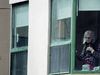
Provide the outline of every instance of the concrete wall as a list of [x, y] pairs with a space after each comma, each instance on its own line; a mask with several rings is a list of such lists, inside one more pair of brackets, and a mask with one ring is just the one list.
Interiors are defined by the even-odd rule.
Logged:
[[0, 0], [0, 75], [9, 75], [10, 68], [9, 63], [10, 65], [9, 61], [10, 63], [9, 55], [10, 57], [10, 9], [9, 0]]
[[29, 39], [28, 54], [28, 75], [47, 75], [47, 64], [48, 48], [48, 38], [49, 24], [49, 19], [48, 21], [49, 17], [49, 14], [48, 16], [49, 10], [48, 12], [49, 8], [49, 0], [30, 0], [29, 3]]
[[[48, 75], [48, 59], [49, 61], [48, 57], [49, 51], [48, 52], [49, 48], [49, 29], [50, 25], [49, 27], [50, 22], [49, 20], [50, 16], [49, 7], [49, 0], [30, 0], [29, 3], [29, 39], [28, 54], [28, 71], [27, 75]], [[63, 75], [100, 75], [100, 74], [60, 74]]]
[[22, 2], [27, 1], [29, 0], [9, 0], [9, 4], [12, 4]]

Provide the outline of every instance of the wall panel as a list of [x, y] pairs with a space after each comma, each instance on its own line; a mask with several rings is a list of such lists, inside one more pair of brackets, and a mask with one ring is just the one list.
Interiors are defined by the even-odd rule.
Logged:
[[10, 52], [10, 9], [0, 9], [0, 66], [1, 64], [0, 69], [0, 75], [9, 75], [9, 67], [10, 69], [9, 65], [9, 61], [10, 59], [9, 58], [10, 54], [9, 56]]
[[30, 0], [29, 3], [29, 41], [28, 45], [29, 43], [28, 50], [28, 75], [48, 75], [47, 72], [47, 62], [48, 58], [47, 60], [48, 52], [48, 37], [49, 33], [48, 35], [49, 27], [49, 17], [48, 12], [49, 14], [48, 10], [49, 12], [49, 6], [48, 8], [49, 4], [48, 5], [49, 1], [50, 0]]
[[0, 0], [0, 8], [10, 8], [9, 1], [10, 0]]

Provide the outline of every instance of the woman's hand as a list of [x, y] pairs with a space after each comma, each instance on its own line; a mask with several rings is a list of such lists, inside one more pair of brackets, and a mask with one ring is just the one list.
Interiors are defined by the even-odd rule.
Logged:
[[94, 49], [91, 47], [87, 47], [86, 51], [87, 50], [92, 52]]

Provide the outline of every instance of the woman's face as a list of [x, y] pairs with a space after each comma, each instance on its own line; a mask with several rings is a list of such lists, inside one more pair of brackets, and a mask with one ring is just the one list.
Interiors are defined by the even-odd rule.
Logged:
[[85, 36], [85, 39], [87, 43], [91, 43], [92, 39], [93, 39], [92, 34], [87, 33]]

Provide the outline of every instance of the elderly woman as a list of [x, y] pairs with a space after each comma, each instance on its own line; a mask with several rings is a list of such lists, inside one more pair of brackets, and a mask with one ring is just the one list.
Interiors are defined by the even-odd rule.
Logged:
[[98, 44], [95, 40], [94, 32], [93, 32], [89, 30], [88, 30], [84, 33], [83, 42], [84, 45], [82, 53], [81, 52], [80, 56], [78, 52], [76, 52], [76, 56], [82, 61], [82, 65], [87, 64], [90, 66], [90, 70], [94, 70], [92, 69], [96, 66], [98, 66], [99, 62], [98, 64], [100, 57], [100, 44]]

